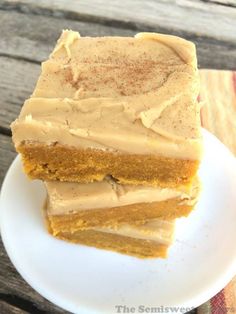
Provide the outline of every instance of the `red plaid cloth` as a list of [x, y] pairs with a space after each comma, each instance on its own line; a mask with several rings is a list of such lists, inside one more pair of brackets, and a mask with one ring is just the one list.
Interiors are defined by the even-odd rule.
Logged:
[[228, 285], [210, 300], [202, 305], [196, 309], [195, 313], [200, 314], [235, 314], [236, 312], [236, 278], [234, 278]]

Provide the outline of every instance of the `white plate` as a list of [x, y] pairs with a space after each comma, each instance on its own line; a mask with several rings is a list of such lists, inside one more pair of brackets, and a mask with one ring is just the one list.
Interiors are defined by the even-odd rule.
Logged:
[[177, 224], [176, 241], [170, 250], [168, 259], [143, 260], [107, 251], [68, 243], [55, 239], [46, 232], [41, 212], [45, 196], [45, 192], [41, 182], [28, 180], [22, 172], [19, 156], [12, 164], [5, 179], [2, 189], [1, 197], [0, 222], [2, 238], [8, 254], [15, 267], [26, 281], [37, 291], [47, 299], [65, 309], [74, 313], [118, 313], [117, 305], [124, 305], [135, 308], [135, 313], [142, 312], [139, 306], [152, 307], [185, 307], [186, 312], [190, 307], [195, 307], [206, 301], [223, 288], [230, 280], [236, 272], [236, 163], [234, 158], [228, 150], [214, 137], [204, 130], [205, 152], [200, 171], [200, 176], [203, 183], [203, 190], [200, 201], [197, 207], [188, 218], [179, 219]]

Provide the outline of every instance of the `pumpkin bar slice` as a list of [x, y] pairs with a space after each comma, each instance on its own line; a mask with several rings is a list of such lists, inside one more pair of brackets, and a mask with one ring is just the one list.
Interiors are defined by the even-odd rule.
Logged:
[[83, 182], [102, 181], [106, 175], [111, 175], [124, 184], [146, 185], [170, 187], [191, 183], [196, 174], [201, 156], [202, 139], [200, 129], [200, 117], [197, 99], [199, 92], [199, 83], [195, 47], [193, 43], [177, 37], [152, 33], [139, 33], [134, 38], [126, 37], [81, 37], [77, 32], [64, 31], [49, 59], [42, 64], [42, 71], [32, 96], [26, 101], [18, 118], [12, 125], [13, 140], [17, 151], [21, 153], [25, 171], [31, 178], [75, 182]]
[[[62, 231], [56, 234], [57, 238], [71, 242], [84, 245], [91, 246], [102, 249], [110, 250], [129, 255], [132, 255], [141, 258], [166, 258], [169, 247], [172, 243], [174, 238], [174, 233], [175, 221], [173, 220], [154, 219], [137, 225], [133, 224], [127, 224], [123, 223], [118, 225], [115, 227], [95, 227], [85, 230], [79, 230], [73, 233]], [[54, 235], [50, 225], [50, 220], [48, 223], [48, 229], [51, 234]]]
[[119, 224], [124, 223], [133, 224], [147, 221], [148, 220], [159, 218], [172, 219], [183, 216], [187, 216], [191, 211], [197, 201], [199, 189], [198, 180], [195, 180], [191, 188], [184, 186], [178, 188], [166, 188], [131, 185], [122, 185], [118, 183], [110, 177], [106, 177], [103, 181], [84, 184], [85, 183], [72, 183], [56, 181], [45, 182], [48, 196], [47, 205], [47, 214], [50, 224], [52, 233], [56, 235], [62, 232], [67, 232], [72, 233], [94, 227], [110, 227], [114, 228]]

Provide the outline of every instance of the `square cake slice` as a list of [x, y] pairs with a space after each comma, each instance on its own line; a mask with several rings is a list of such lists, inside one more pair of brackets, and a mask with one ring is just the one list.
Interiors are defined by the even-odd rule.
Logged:
[[102, 181], [106, 175], [111, 175], [122, 183], [127, 184], [173, 187], [184, 184], [190, 184], [196, 174], [201, 156], [202, 138], [201, 139], [199, 106], [197, 100], [199, 85], [195, 47], [193, 43], [177, 37], [152, 33], [139, 33], [134, 38], [122, 37], [80, 37], [78, 33], [71, 31], [64, 31], [49, 59], [42, 64], [42, 71], [32, 96], [25, 102], [19, 117], [12, 125], [13, 140], [17, 151], [22, 155], [25, 171], [31, 178], [77, 182]]
[[50, 223], [52, 233], [56, 235], [62, 232], [67, 232], [71, 233], [95, 227], [110, 227], [114, 228], [119, 224], [123, 223], [134, 224], [157, 218], [173, 219], [179, 217], [188, 215], [193, 208], [197, 200], [199, 188], [197, 179], [191, 187], [182, 186], [178, 188], [166, 188], [131, 185], [123, 185], [119, 184], [111, 178], [106, 178], [102, 181], [84, 184], [82, 183], [72, 183], [53, 181], [45, 183], [48, 195], [47, 204], [47, 216]]
[[[68, 231], [66, 232], [61, 231], [55, 236], [59, 239], [94, 247], [102, 249], [110, 250], [129, 255], [132, 255], [141, 258], [166, 258], [169, 247], [172, 243], [174, 238], [174, 233], [175, 221], [173, 220], [154, 219], [137, 225], [133, 224], [120, 224], [115, 227], [95, 227], [84, 230], [79, 230], [73, 233]], [[50, 234], [54, 235], [49, 220], [48, 223], [48, 229]]]

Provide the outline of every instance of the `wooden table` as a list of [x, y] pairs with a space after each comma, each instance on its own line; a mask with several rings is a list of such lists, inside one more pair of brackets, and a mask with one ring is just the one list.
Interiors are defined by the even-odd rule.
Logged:
[[[153, 31], [173, 34], [182, 36], [195, 42], [197, 46], [199, 63], [200, 68], [208, 68], [234, 70], [236, 66], [236, 0], [168, 0], [158, 1], [128, 0], [121, 5], [121, 1], [55, 0], [0, 0], [0, 132], [0, 185], [11, 162], [16, 154], [11, 142], [11, 133], [9, 125], [17, 116], [24, 101], [31, 94], [40, 71], [40, 62], [46, 59], [62, 29], [70, 28], [79, 31], [83, 35], [99, 36], [106, 35], [118, 35], [125, 36], [132, 35], [140, 31]], [[235, 89], [236, 75], [229, 71], [201, 71], [202, 84], [201, 98], [206, 104], [202, 111], [202, 125], [207, 128], [217, 136], [236, 154], [236, 102]], [[0, 241], [0, 313], [67, 313], [46, 300], [37, 293], [21, 278], [12, 265]]]

